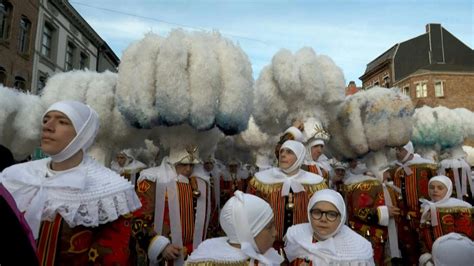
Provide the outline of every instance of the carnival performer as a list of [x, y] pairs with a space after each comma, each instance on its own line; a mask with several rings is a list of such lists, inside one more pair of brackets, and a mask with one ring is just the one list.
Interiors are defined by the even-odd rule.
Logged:
[[385, 265], [386, 254], [385, 249], [386, 244], [390, 243], [390, 257], [400, 257], [400, 252], [398, 248], [398, 241], [394, 218], [400, 214], [400, 210], [396, 205], [397, 196], [395, 191], [391, 188], [384, 187], [384, 184], [374, 177], [361, 174], [359, 175], [350, 175], [344, 182], [344, 189], [348, 215], [348, 224], [353, 230], [371, 242], [374, 252], [374, 260], [377, 265]]
[[306, 151], [304, 145], [300, 142], [292, 140], [288, 140], [280, 147], [279, 166], [262, 171], [256, 173], [249, 183], [248, 192], [264, 199], [270, 204], [275, 214], [275, 222], [277, 233], [276, 240], [274, 245], [275, 249], [280, 250], [283, 246], [283, 237], [286, 232], [287, 228], [293, 225], [308, 222], [305, 210], [309, 200], [315, 191], [328, 188], [322, 177], [317, 175], [300, 169], [305, 157]]
[[130, 149], [126, 149], [119, 152], [116, 157], [116, 160], [112, 161], [111, 165], [111, 169], [122, 176], [129, 180], [135, 185], [137, 175], [139, 172], [147, 167], [145, 164], [135, 159]]
[[305, 130], [305, 124], [298, 120], [294, 122], [292, 127], [288, 128], [280, 139], [278, 147], [286, 140], [296, 140], [305, 143], [306, 149], [306, 157], [302, 167], [303, 170], [322, 176], [325, 180], [327, 185], [329, 185], [329, 177], [331, 172], [333, 171], [327, 157], [323, 154], [325, 145], [325, 141], [329, 139], [329, 134], [323, 129], [321, 125], [312, 119], [308, 119], [307, 126], [313, 127]]
[[13, 195], [19, 210], [23, 212], [37, 242], [37, 252], [40, 265], [85, 265], [89, 264], [106, 265], [129, 265], [129, 243], [131, 234], [130, 213], [138, 209], [141, 205], [132, 185], [127, 181], [109, 169], [104, 167], [88, 156], [86, 152], [93, 143], [99, 128], [98, 114], [88, 106], [76, 101], [60, 101], [50, 106], [42, 117], [41, 148], [50, 158], [14, 165], [4, 170], [1, 177], [3, 184]]
[[185, 259], [206, 237], [210, 208], [210, 198], [209, 177], [205, 175], [203, 167], [199, 164], [199, 158], [197, 146], [171, 148], [169, 157], [165, 157], [159, 167], [147, 169], [142, 172], [138, 182], [138, 188], [137, 192], [143, 205], [142, 209], [134, 213], [133, 226], [133, 231], [137, 244], [136, 248], [138, 259], [137, 264], [146, 265], [148, 262], [153, 265], [163, 261], [176, 265], [183, 265]]
[[452, 232], [461, 233], [474, 240], [474, 209], [471, 204], [453, 197], [451, 197], [453, 188], [451, 180], [446, 176], [440, 175], [430, 179], [428, 186], [428, 190], [431, 201], [425, 199], [421, 199], [423, 212], [422, 212], [420, 228], [422, 232], [421, 236], [424, 254], [419, 257], [419, 265], [427, 265], [432, 259], [431, 252], [433, 244], [437, 238]]
[[272, 247], [276, 234], [273, 212], [269, 204], [260, 198], [250, 194], [245, 194], [240, 191], [236, 191], [233, 197], [228, 200], [221, 211], [220, 219], [220, 223], [226, 235], [225, 237], [215, 238], [209, 239], [200, 244], [187, 260], [186, 265], [279, 265], [283, 262], [283, 258]]
[[346, 208], [343, 197], [335, 190], [325, 189], [314, 193], [307, 207], [307, 215], [310, 222], [296, 225], [289, 228], [285, 237], [286, 241], [285, 250], [286, 255], [291, 265], [298, 265], [305, 263], [312, 265], [374, 265], [372, 245], [368, 241], [345, 225], [346, 215]]
[[421, 214], [419, 200], [421, 198], [428, 198], [428, 183], [431, 177], [436, 176], [437, 165], [431, 161], [423, 158], [414, 152], [414, 148], [412, 143], [408, 142], [405, 146], [396, 148], [396, 154], [397, 160], [394, 166], [387, 172], [393, 179], [394, 185], [399, 188], [401, 192], [397, 200], [397, 205], [400, 209], [400, 215], [396, 220], [401, 253], [405, 265], [416, 265], [421, 254], [421, 248], [419, 244], [419, 229]]
[[224, 170], [222, 176], [220, 183], [221, 198], [220, 201], [223, 205], [233, 194], [237, 190], [245, 191], [244, 189], [246, 185], [248, 177], [245, 171], [242, 171], [241, 166], [241, 162], [235, 158], [231, 158], [227, 164], [227, 168], [225, 172]]
[[216, 163], [216, 159], [211, 154], [204, 159], [203, 164], [204, 170], [206, 174], [210, 177], [211, 204], [211, 211], [208, 230], [208, 237], [218, 236], [221, 233], [219, 229], [219, 215], [221, 207], [220, 199], [221, 195], [220, 188], [220, 183], [222, 176], [222, 171]]
[[330, 188], [331, 188], [337, 191], [343, 195], [344, 195], [343, 189], [344, 187], [344, 182], [347, 177], [346, 172], [347, 167], [344, 163], [337, 161], [339, 162], [335, 162], [332, 166], [334, 170], [335, 174], [331, 177], [330, 184]]

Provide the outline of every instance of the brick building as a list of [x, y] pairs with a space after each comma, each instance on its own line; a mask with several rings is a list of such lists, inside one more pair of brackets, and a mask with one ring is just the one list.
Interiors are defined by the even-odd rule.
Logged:
[[440, 105], [450, 108], [464, 107], [474, 112], [474, 51], [439, 24], [428, 24], [424, 34], [406, 41], [396, 44], [368, 64], [365, 72], [361, 77], [363, 89], [369, 89], [374, 86], [391, 87], [399, 87], [405, 94], [410, 95], [416, 107], [427, 105], [433, 107]]
[[39, 5], [39, 0], [0, 0], [0, 84], [9, 87], [14, 87], [21, 90], [26, 90], [31, 87], [33, 66], [35, 37], [37, 25]]

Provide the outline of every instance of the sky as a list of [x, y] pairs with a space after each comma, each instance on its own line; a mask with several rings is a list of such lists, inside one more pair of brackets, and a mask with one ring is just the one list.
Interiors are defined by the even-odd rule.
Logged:
[[474, 5], [472, 0], [383, 0], [320, 0], [308, 1], [286, 0], [122, 0], [70, 0], [70, 2], [92, 27], [109, 45], [119, 57], [130, 44], [143, 38], [146, 33], [152, 32], [165, 36], [173, 29], [180, 28], [191, 31], [199, 30], [210, 31], [218, 31], [224, 36], [239, 44], [249, 57], [256, 80], [262, 68], [269, 64], [276, 53], [282, 48], [295, 52], [303, 47], [311, 47], [316, 53], [329, 56], [343, 71], [347, 83], [352, 80], [361, 85], [359, 78], [363, 74], [368, 63], [397, 43], [405, 41], [425, 33], [425, 25], [429, 23], [438, 23], [471, 48], [474, 48]]

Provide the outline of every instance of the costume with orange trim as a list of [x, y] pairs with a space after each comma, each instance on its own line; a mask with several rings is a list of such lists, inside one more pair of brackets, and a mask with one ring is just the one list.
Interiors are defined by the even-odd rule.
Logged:
[[[345, 200], [347, 204], [348, 220], [349, 227], [370, 241], [374, 250], [374, 260], [377, 265], [384, 265], [385, 253], [385, 244], [388, 240], [388, 231], [387, 227], [389, 223], [389, 215], [384, 193], [384, 188], [382, 182], [373, 177], [362, 175], [352, 175], [344, 182]], [[387, 189], [392, 203], [397, 201], [395, 193], [392, 189]]]
[[418, 259], [421, 254], [421, 248], [419, 244], [419, 230], [421, 214], [420, 209], [419, 199], [428, 198], [428, 183], [432, 176], [436, 176], [437, 165], [431, 161], [423, 158], [413, 152], [413, 145], [410, 143], [406, 145], [408, 153], [407, 157], [412, 153], [413, 158], [402, 163], [397, 161], [395, 166], [389, 170], [395, 186], [401, 189], [401, 193], [397, 201], [397, 205], [400, 209], [400, 216], [396, 219], [401, 253], [405, 265], [418, 265]]
[[238, 170], [237, 171], [236, 173], [232, 173], [228, 171], [224, 172], [223, 173], [220, 180], [220, 192], [221, 190], [220, 201], [221, 205], [226, 203], [228, 199], [232, 197], [233, 194], [236, 190], [245, 191], [246, 184], [246, 180], [248, 180], [248, 178], [243, 175], [242, 171]]
[[306, 213], [306, 208], [313, 193], [319, 190], [328, 188], [322, 177], [302, 170], [299, 171], [299, 176], [296, 180], [304, 187], [304, 191], [295, 193], [291, 190], [287, 195], [282, 196], [282, 189], [285, 182], [285, 178], [279, 168], [269, 168], [271, 169], [256, 173], [254, 177], [250, 180], [248, 187], [248, 193], [253, 194], [262, 198], [268, 202], [272, 208], [275, 215], [275, 226], [277, 231], [277, 235], [273, 246], [277, 251], [284, 247], [283, 237], [290, 226], [297, 224], [308, 222], [308, 217]]
[[[167, 261], [168, 264], [181, 265], [186, 257], [206, 238], [210, 215], [211, 204], [210, 199], [209, 179], [201, 165], [195, 165], [190, 178], [177, 174], [170, 159], [166, 157], [160, 166], [142, 171], [138, 183], [138, 189], [137, 193], [143, 205], [142, 209], [134, 213], [133, 224], [133, 234], [136, 240], [136, 246], [137, 264], [143, 265], [154, 264], [161, 262], [161, 254], [168, 244], [172, 244], [181, 248], [182, 252], [179, 258], [174, 261]], [[175, 163], [195, 163], [194, 159], [187, 161], [179, 160]]]
[[421, 206], [423, 210], [420, 223], [422, 247], [423, 255], [419, 258], [420, 265], [423, 265], [430, 259], [433, 245], [438, 238], [449, 233], [459, 233], [464, 235], [474, 241], [474, 209], [471, 204], [453, 197], [451, 197], [453, 188], [453, 185], [451, 181], [447, 176], [440, 175], [432, 178], [429, 183], [436, 182], [443, 184], [446, 188], [446, 195], [442, 198], [435, 201], [421, 200], [422, 204]]

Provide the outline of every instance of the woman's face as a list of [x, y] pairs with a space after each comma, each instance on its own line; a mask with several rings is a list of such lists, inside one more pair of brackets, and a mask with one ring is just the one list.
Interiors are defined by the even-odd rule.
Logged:
[[429, 185], [428, 189], [429, 195], [432, 201], [435, 202], [442, 200], [446, 195], [448, 190], [446, 186], [441, 182], [437, 181], [433, 181], [429, 183]]
[[272, 219], [263, 230], [259, 232], [254, 238], [254, 239], [259, 250], [261, 254], [263, 254], [272, 247], [276, 237], [277, 233], [276, 231], [274, 219]]
[[322, 238], [318, 240], [322, 240], [334, 232], [335, 232], [341, 222], [341, 215], [337, 209], [332, 203], [325, 201], [320, 201], [315, 204], [310, 211], [311, 223], [312, 228], [316, 235], [316, 236]]
[[293, 151], [287, 148], [282, 148], [281, 150], [280, 148], [279, 163], [279, 167], [282, 169], [287, 169], [291, 167], [296, 161], [297, 159], [297, 157]]
[[71, 141], [75, 138], [76, 132], [72, 123], [68, 117], [64, 114], [60, 112], [56, 111], [49, 111], [43, 118], [42, 124], [41, 145], [42, 150], [47, 154], [51, 155], [55, 155], [61, 152], [64, 148], [68, 146]]

